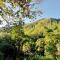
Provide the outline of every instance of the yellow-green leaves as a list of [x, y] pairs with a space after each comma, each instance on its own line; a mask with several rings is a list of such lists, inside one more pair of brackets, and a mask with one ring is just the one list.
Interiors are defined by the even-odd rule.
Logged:
[[16, 39], [17, 40], [18, 39], [24, 34], [22, 29], [21, 26], [14, 26], [11, 30], [11, 36], [13, 40]]
[[3, 6], [3, 0], [0, 0], [0, 7]]
[[26, 1], [31, 2], [33, 0], [28, 0]]
[[22, 49], [23, 52], [29, 52], [31, 49], [30, 43], [28, 42], [27, 42], [23, 44]]

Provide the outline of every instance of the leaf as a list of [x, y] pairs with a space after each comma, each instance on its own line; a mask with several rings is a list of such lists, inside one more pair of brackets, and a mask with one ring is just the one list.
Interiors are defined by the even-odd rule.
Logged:
[[0, 0], [0, 6], [3, 6], [3, 0]]
[[33, 0], [28, 0], [28, 2], [31, 2]]

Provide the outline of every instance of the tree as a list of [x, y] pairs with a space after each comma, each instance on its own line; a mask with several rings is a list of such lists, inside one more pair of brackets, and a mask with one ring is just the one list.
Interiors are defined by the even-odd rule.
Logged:
[[44, 40], [42, 39], [37, 39], [36, 44], [36, 50], [40, 56], [41, 55], [44, 56]]
[[46, 45], [45, 46], [45, 50], [50, 53], [53, 57], [54, 60], [57, 60], [57, 54], [58, 56], [57, 52], [58, 54], [58, 49], [57, 45], [58, 45], [60, 41], [60, 36], [59, 38], [60, 34], [53, 34], [51, 32], [47, 38], [49, 40], [45, 40]]
[[56, 54], [57, 50], [56, 45], [52, 42], [51, 42], [44, 47], [46, 47], [46, 51], [50, 53], [53, 57], [54, 60], [57, 60], [56, 56], [57, 58]]
[[[20, 50], [20, 47], [21, 47], [23, 40], [22, 40], [23, 35], [24, 35], [22, 26], [23, 27], [23, 21], [24, 21], [24, 19], [26, 16], [28, 18], [31, 19], [31, 18], [34, 18], [35, 15], [36, 15], [36, 13], [40, 13], [41, 14], [42, 12], [38, 10], [38, 11], [36, 10], [36, 11], [32, 11], [32, 9], [30, 8], [33, 4], [32, 5], [30, 4], [32, 2], [32, 0], [0, 0], [0, 14], [2, 17], [6, 22], [7, 23], [7, 26], [8, 28], [12, 26], [15, 26], [11, 29], [11, 38], [12, 38], [12, 40], [16, 40], [16, 41], [14, 41], [14, 43], [12, 42], [13, 45], [16, 47], [18, 46], [18, 50]], [[16, 42], [18, 45], [14, 44]], [[26, 47], [29, 48], [29, 46]], [[36, 4], [34, 3], [34, 4]], [[22, 34], [20, 35], [20, 34]], [[20, 27], [21, 27], [21, 28]], [[27, 50], [28, 50], [28, 49]], [[21, 52], [21, 51], [20, 52]]]
[[[36, 4], [36, 2], [32, 4], [31, 5], [32, 0], [0, 0], [0, 13], [1, 15], [7, 23], [9, 25], [12, 23], [8, 21], [12, 20], [14, 22], [15, 19], [16, 21], [19, 20], [19, 21], [24, 20], [25, 17], [32, 19], [30, 18], [34, 18], [35, 15], [39, 13], [41, 14], [42, 12], [39, 10], [32, 11], [31, 6], [34, 6], [32, 5]], [[39, 1], [40, 0], [38, 0], [38, 1]], [[9, 27], [9, 26], [8, 25], [8, 27]]]

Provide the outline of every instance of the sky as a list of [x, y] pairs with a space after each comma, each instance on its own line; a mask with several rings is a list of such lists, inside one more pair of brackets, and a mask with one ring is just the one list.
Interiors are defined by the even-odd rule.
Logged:
[[50, 17], [55, 18], [60, 18], [60, 0], [44, 0], [44, 2], [40, 4], [40, 6], [43, 10], [44, 13], [43, 14], [41, 18], [47, 18], [45, 17], [50, 18]]
[[[60, 0], [44, 0], [43, 2], [37, 5], [34, 6], [38, 9], [42, 9], [40, 10], [44, 13], [41, 15], [39, 16], [41, 17], [37, 17], [37, 21], [38, 20], [42, 18], [55, 18], [60, 19]], [[26, 19], [25, 22], [28, 23], [29, 21], [29, 19]]]

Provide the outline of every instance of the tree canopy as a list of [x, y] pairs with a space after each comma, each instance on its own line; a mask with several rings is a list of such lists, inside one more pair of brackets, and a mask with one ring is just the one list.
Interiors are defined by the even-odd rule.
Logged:
[[[3, 18], [8, 24], [9, 26], [9, 20], [14, 20], [15, 23], [15, 20], [20, 20], [18, 21], [23, 20], [24, 20], [25, 17], [30, 18], [28, 19], [32, 19], [35, 18], [37, 14], [39, 15], [43, 13], [39, 10], [37, 9], [33, 10], [35, 9], [32, 10], [32, 6], [35, 6], [35, 4], [39, 4], [36, 2], [37, 0], [0, 0], [0, 14]], [[43, 1], [42, 0], [38, 0], [38, 1], [39, 2]]]

